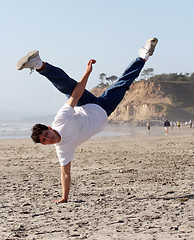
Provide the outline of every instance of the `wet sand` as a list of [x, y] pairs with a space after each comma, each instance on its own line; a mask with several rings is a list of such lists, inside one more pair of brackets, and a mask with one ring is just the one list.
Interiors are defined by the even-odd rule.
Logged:
[[0, 199], [0, 232], [2, 240], [25, 239], [35, 240], [39, 239], [50, 240], [83, 239], [96, 240], [107, 240], [178, 239], [194, 239], [194, 190], [193, 186], [194, 168], [194, 129], [185, 128], [179, 132], [175, 129], [171, 131], [168, 136], [157, 136], [144, 134], [144, 136], [128, 135], [113, 137], [93, 138], [77, 148], [75, 158], [72, 162], [72, 181], [69, 202], [65, 204], [55, 204], [51, 202], [61, 197], [60, 169], [57, 157], [53, 146], [34, 145], [30, 140], [0, 140], [0, 180], [1, 184]]

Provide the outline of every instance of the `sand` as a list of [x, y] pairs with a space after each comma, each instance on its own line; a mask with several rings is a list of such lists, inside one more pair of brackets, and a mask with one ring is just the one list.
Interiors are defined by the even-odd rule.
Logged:
[[194, 194], [193, 183], [194, 161], [194, 130], [187, 127], [179, 132], [175, 129], [171, 131], [168, 136], [157, 136], [145, 134], [144, 136], [128, 136], [95, 138], [88, 141], [77, 148], [75, 158], [72, 162], [72, 181], [69, 202], [65, 204], [56, 204], [51, 201], [61, 198], [60, 169], [54, 146], [46, 146], [36, 145], [29, 140], [0, 140], [0, 180], [1, 184], [0, 199], [0, 232], [2, 240], [25, 239], [35, 240], [40, 239], [55, 240], [78, 239], [101, 240], [183, 239], [194, 239]]

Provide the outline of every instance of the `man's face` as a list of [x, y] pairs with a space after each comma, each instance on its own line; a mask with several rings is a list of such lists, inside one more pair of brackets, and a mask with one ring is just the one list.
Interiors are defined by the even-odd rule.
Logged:
[[48, 145], [58, 143], [60, 141], [60, 137], [57, 132], [53, 130], [53, 129], [49, 127], [49, 129], [47, 130], [43, 130], [42, 134], [39, 136], [40, 142], [44, 145]]

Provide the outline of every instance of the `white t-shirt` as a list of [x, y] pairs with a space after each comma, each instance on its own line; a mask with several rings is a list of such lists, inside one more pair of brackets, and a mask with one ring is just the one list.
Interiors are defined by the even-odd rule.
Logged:
[[88, 104], [78, 107], [77, 106], [73, 108], [67, 104], [64, 104], [62, 108], [58, 112], [52, 124], [52, 129], [56, 130], [61, 136], [61, 141], [55, 145], [56, 150], [59, 161], [61, 166], [68, 164], [69, 162], [73, 160], [75, 148], [82, 143], [90, 138], [94, 135], [103, 130], [106, 125], [108, 118], [106, 111], [98, 105], [94, 104]]

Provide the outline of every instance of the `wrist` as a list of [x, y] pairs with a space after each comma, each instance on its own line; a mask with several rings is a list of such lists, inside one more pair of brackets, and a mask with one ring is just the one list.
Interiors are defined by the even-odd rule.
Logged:
[[88, 69], [87, 69], [85, 73], [87, 75], [88, 75], [93, 71]]
[[66, 203], [67, 202], [67, 198], [66, 197], [62, 197], [62, 201]]

